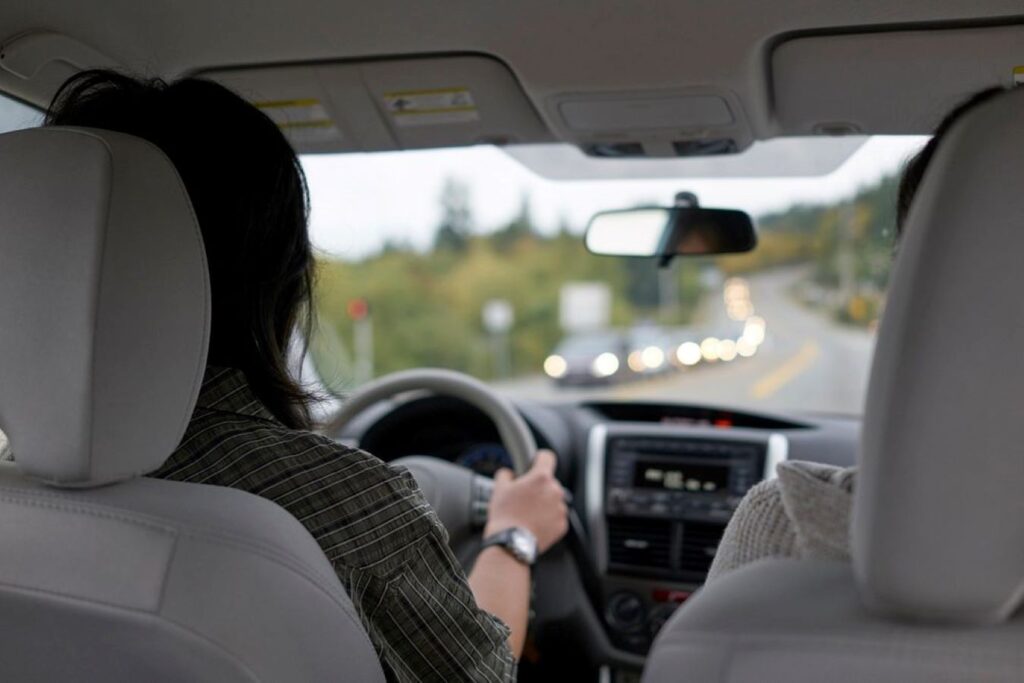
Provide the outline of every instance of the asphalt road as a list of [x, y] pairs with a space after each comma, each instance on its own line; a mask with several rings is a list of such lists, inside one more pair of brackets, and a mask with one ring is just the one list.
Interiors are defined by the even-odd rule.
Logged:
[[[549, 400], [584, 400], [602, 397], [621, 400], [640, 399], [653, 400], [666, 399], [725, 406], [861, 414], [875, 336], [870, 332], [840, 325], [802, 306], [791, 298], [788, 290], [801, 276], [801, 271], [789, 269], [753, 276], [747, 279], [755, 312], [767, 321], [767, 335], [757, 354], [751, 358], [740, 358], [728, 363], [707, 363], [683, 372], [607, 387], [560, 389], [542, 375], [506, 381], [494, 385], [507, 396]], [[715, 303], [709, 316], [724, 316], [724, 306]]]

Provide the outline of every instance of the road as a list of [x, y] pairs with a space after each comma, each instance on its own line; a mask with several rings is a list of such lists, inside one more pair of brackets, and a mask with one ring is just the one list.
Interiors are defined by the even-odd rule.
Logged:
[[874, 345], [874, 335], [870, 332], [840, 325], [802, 306], [791, 298], [788, 290], [802, 275], [802, 270], [788, 269], [752, 276], [747, 279], [756, 313], [767, 321], [767, 337], [753, 358], [739, 358], [729, 363], [708, 363], [686, 371], [656, 378], [606, 387], [560, 389], [542, 375], [505, 381], [494, 386], [510, 397], [523, 397], [544, 400], [584, 400], [597, 398], [658, 400], [666, 399], [726, 406], [859, 414], [863, 412], [862, 404]]

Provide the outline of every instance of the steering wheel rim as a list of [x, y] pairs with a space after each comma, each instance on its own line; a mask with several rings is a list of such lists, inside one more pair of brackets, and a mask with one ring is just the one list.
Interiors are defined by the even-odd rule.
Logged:
[[537, 449], [533, 435], [525, 421], [512, 404], [481, 381], [459, 372], [437, 368], [418, 368], [389, 374], [368, 383], [357, 390], [348, 397], [340, 410], [326, 426], [328, 433], [337, 434], [357, 416], [372, 405], [406, 392], [423, 390], [464, 400], [482, 411], [494, 422], [502, 442], [509, 454], [516, 476], [527, 472]]

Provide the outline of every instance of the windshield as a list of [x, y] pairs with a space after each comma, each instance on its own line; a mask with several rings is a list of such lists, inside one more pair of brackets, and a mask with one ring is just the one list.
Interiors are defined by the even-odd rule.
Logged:
[[[444, 367], [472, 374], [509, 396], [546, 400], [635, 399], [684, 401], [743, 407], [861, 413], [877, 323], [884, 304], [893, 248], [896, 192], [900, 167], [926, 140], [920, 137], [871, 137], [834, 172], [814, 178], [634, 178], [590, 180], [549, 180], [538, 175], [498, 148], [484, 146], [461, 149], [303, 157], [311, 195], [311, 233], [319, 254], [316, 304], [318, 322], [310, 353], [319, 376], [331, 391], [342, 395], [375, 376], [413, 367]], [[595, 211], [670, 204], [681, 190], [696, 194], [702, 206], [742, 209], [754, 216], [761, 243], [747, 255], [677, 259], [664, 269], [653, 259], [595, 256], [586, 252], [581, 235]]]

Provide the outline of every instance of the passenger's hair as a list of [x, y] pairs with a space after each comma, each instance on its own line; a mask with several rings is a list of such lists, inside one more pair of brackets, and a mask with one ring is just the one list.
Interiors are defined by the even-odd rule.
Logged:
[[74, 75], [57, 91], [46, 116], [45, 125], [91, 127], [130, 134], [151, 141], [165, 153], [177, 169], [192, 201], [204, 240], [210, 272], [212, 295], [212, 322], [208, 364], [241, 369], [259, 400], [283, 423], [292, 428], [309, 428], [309, 395], [289, 373], [289, 350], [296, 337], [304, 344], [312, 323], [311, 295], [313, 274], [313, 257], [307, 229], [308, 197], [304, 174], [295, 153], [275, 123], [254, 106], [217, 83], [192, 77], [170, 82], [157, 79], [142, 79], [106, 70], [91, 70]]
[[923, 148], [906, 163], [900, 180], [897, 201], [896, 233], [898, 239], [902, 232], [911, 205], [928, 167], [938, 147], [956, 122], [973, 109], [1007, 90], [1000, 87], [992, 87], [978, 92], [959, 104], [944, 117], [934, 132], [933, 136]]

